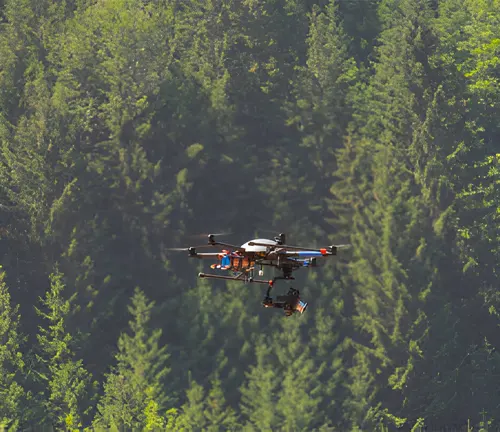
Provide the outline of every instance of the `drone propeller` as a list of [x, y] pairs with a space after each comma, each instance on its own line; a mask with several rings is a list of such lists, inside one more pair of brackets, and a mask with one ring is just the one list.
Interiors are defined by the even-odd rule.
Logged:
[[213, 233], [202, 233], [190, 235], [186, 236], [189, 238], [205, 238], [209, 236], [209, 235], [220, 236], [227, 236], [232, 234], [232, 232], [230, 231], [225, 231], [227, 232]]
[[334, 247], [339, 249], [344, 248], [346, 248], [347, 249], [352, 247], [352, 245], [350, 244], [342, 244], [338, 245], [333, 245]]
[[208, 248], [208, 247], [212, 248], [213, 246], [209, 244], [203, 244], [205, 245], [200, 245], [187, 247], [179, 248], [165, 248], [166, 250], [175, 251], [187, 251], [195, 249], [204, 248]]

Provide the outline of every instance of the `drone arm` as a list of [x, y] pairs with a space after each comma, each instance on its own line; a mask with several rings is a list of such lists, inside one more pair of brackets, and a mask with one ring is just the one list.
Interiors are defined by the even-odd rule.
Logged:
[[286, 256], [288, 257], [307, 258], [320, 257], [325, 256], [322, 252], [310, 250], [306, 250], [302, 251], [295, 251], [285, 252]]
[[321, 255], [325, 256], [332, 255], [336, 255], [338, 249], [343, 248], [347, 248], [351, 246], [350, 244], [335, 245], [331, 245], [325, 248], [319, 248], [321, 249], [314, 248], [310, 248], [288, 245], [271, 245], [263, 243], [257, 242], [248, 242], [249, 246], [262, 246], [271, 247], [275, 249], [279, 249], [292, 250], [306, 252], [317, 252], [321, 253]]
[[215, 238], [213, 234], [208, 235], [208, 244], [211, 246], [220, 246], [225, 247], [236, 250], [240, 252], [245, 252], [245, 249], [239, 246], [237, 246], [230, 244], [222, 242], [219, 242], [215, 241]]
[[319, 253], [324, 256], [329, 255], [335, 255], [334, 249], [335, 251], [335, 246], [330, 246], [327, 248], [318, 249], [314, 248], [309, 248], [296, 246], [284, 245], [271, 245], [263, 243], [255, 242], [249, 242], [248, 244], [251, 246], [263, 246], [272, 247], [276, 249], [282, 249], [295, 251], [310, 252], [315, 252]]
[[216, 252], [218, 253], [200, 253], [190, 254], [189, 257], [203, 259], [215, 259], [219, 257], [220, 253], [221, 252]]

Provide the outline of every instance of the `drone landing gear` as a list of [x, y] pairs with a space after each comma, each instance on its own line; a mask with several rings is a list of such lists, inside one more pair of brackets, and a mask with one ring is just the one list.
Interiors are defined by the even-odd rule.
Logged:
[[307, 307], [307, 303], [300, 300], [299, 291], [291, 287], [287, 294], [282, 296], [277, 296], [276, 301], [273, 300], [270, 296], [271, 290], [276, 280], [294, 280], [292, 276], [276, 277], [269, 281], [253, 279], [244, 273], [240, 273], [234, 277], [228, 276], [199, 273], [199, 278], [205, 278], [229, 280], [250, 283], [268, 284], [267, 294], [262, 303], [264, 307], [271, 307], [284, 309], [285, 315], [289, 316], [296, 312], [303, 313]]

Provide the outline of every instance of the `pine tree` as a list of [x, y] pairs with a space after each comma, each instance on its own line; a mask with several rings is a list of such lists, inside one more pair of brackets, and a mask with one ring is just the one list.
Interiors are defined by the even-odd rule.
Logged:
[[173, 424], [178, 431], [198, 431], [202, 430], [213, 431], [232, 431], [239, 430], [238, 420], [235, 411], [230, 407], [226, 406], [226, 402], [220, 380], [216, 377], [211, 380], [211, 390], [206, 394], [204, 388], [191, 378], [191, 374], [189, 374], [189, 387], [186, 393], [187, 400], [182, 406], [178, 416]]
[[256, 364], [249, 367], [245, 375], [247, 379], [244, 385], [241, 389], [242, 396], [240, 404], [240, 411], [245, 417], [250, 430], [255, 429], [263, 431], [269, 431], [274, 430], [280, 426], [280, 419], [277, 415], [276, 410], [276, 403], [278, 399], [279, 383], [277, 374], [273, 369], [273, 364], [271, 361], [271, 347], [267, 344], [265, 340], [258, 340], [255, 345]]
[[429, 186], [423, 182], [420, 170], [427, 173], [430, 165], [425, 157], [431, 136], [422, 134], [440, 78], [431, 61], [435, 44], [435, 36], [432, 30], [432, 11], [427, 2], [406, 0], [399, 2], [382, 2], [379, 9], [383, 30], [380, 36], [374, 75], [369, 85], [355, 100], [356, 113], [350, 134], [338, 156], [340, 183], [332, 191], [338, 197], [337, 204], [348, 208], [344, 221], [354, 247], [349, 272], [353, 303], [355, 310], [352, 322], [356, 333], [348, 347], [353, 348], [348, 385], [352, 395], [345, 400], [346, 416], [352, 429], [375, 428], [378, 423], [402, 425], [407, 421], [406, 396], [416, 365], [423, 356], [422, 349], [429, 326], [426, 307], [432, 290], [439, 282], [436, 270], [442, 250], [439, 240], [438, 223], [442, 210], [421, 191]]
[[4, 280], [5, 276], [5, 271], [0, 272], [0, 429], [19, 429], [22, 416], [22, 411], [23, 395], [25, 395], [25, 391], [22, 386], [21, 376], [24, 366], [20, 346], [23, 341], [19, 331], [19, 321], [20, 317], [18, 312], [19, 306], [12, 307], [9, 294], [8, 289]]
[[40, 299], [43, 309], [36, 308], [37, 313], [46, 321], [46, 326], [41, 326], [37, 337], [38, 343], [37, 356], [39, 365], [37, 373], [40, 383], [47, 387], [43, 394], [42, 403], [46, 410], [44, 415], [45, 421], [57, 428], [80, 428], [87, 425], [93, 408], [92, 404], [96, 383], [91, 381], [91, 376], [86, 370], [81, 359], [76, 361], [74, 337], [67, 332], [68, 322], [71, 312], [71, 300], [64, 299], [63, 294], [65, 287], [62, 274], [57, 270], [49, 276], [51, 285], [44, 298]]
[[222, 431], [235, 431], [239, 429], [238, 420], [236, 413], [231, 407], [226, 406], [226, 402], [220, 380], [216, 377], [211, 380], [211, 388], [206, 397], [206, 407], [204, 411], [205, 417], [207, 420], [207, 425], [206, 430], [211, 432]]
[[118, 351], [115, 356], [117, 363], [106, 376], [106, 381], [104, 385], [104, 395], [101, 399], [98, 408], [99, 412], [94, 422], [97, 427], [136, 428], [144, 428], [153, 419], [155, 424], [164, 422], [158, 416], [163, 414], [172, 402], [172, 397], [166, 393], [166, 387], [165, 379], [170, 370], [166, 365], [169, 355], [166, 347], [160, 345], [161, 329], [151, 331], [148, 327], [154, 302], [148, 302], [144, 293], [137, 287], [128, 309], [133, 319], [129, 322], [131, 334], [122, 333], [118, 342]]
[[309, 430], [321, 426], [324, 422], [319, 408], [321, 400], [321, 384], [318, 379], [324, 365], [315, 361], [307, 344], [302, 343], [301, 324], [299, 320], [282, 321], [282, 330], [274, 336], [275, 340], [274, 344], [276, 357], [279, 365], [281, 379], [276, 408], [278, 417], [282, 419], [281, 427], [283, 431], [289, 432], [297, 430]]
[[[479, 422], [479, 413], [482, 409], [496, 417], [499, 410], [488, 400], [477, 395], [489, 394], [492, 377], [498, 369], [494, 329], [498, 324], [498, 298], [496, 291], [498, 246], [495, 220], [499, 201], [495, 185], [498, 180], [497, 158], [494, 143], [498, 134], [494, 111], [499, 99], [494, 84], [496, 77], [493, 65], [495, 61], [495, 29], [499, 26], [494, 18], [499, 9], [495, 2], [471, 2], [459, 0], [443, 0], [439, 5], [435, 27], [439, 37], [437, 62], [446, 73], [446, 81], [443, 85], [435, 121], [440, 127], [434, 127], [431, 133], [444, 151], [441, 168], [436, 164], [429, 177], [440, 178], [435, 172], [445, 173], [448, 189], [452, 189], [453, 209], [442, 225], [454, 227], [454, 235], [446, 234], [453, 247], [440, 275], [446, 287], [433, 302], [439, 304], [431, 324], [433, 336], [424, 347], [427, 361], [422, 361], [415, 386], [428, 388], [425, 393], [415, 393], [414, 407], [419, 407], [423, 415], [433, 418], [434, 424], [448, 424], [453, 421], [467, 422], [465, 411], [473, 413], [469, 418], [474, 423]], [[430, 358], [436, 361], [441, 366], [437, 369], [431, 365]], [[428, 398], [429, 393], [439, 396]]]
[[[312, 286], [308, 293], [304, 292], [304, 299], [312, 300], [307, 312], [314, 312], [314, 323], [308, 331], [308, 345], [311, 351], [311, 356], [315, 361], [316, 366], [320, 372], [317, 377], [318, 382], [322, 383], [320, 390], [320, 402], [318, 406], [319, 417], [324, 419], [325, 425], [342, 429], [347, 427], [343, 422], [343, 415], [344, 411], [342, 404], [346, 397], [344, 384], [347, 380], [345, 358], [345, 339], [350, 328], [345, 316], [346, 312], [342, 296], [344, 291], [347, 287], [336, 281], [335, 273], [345, 273], [341, 266], [336, 266], [332, 268], [324, 268], [320, 279], [308, 281], [308, 285]], [[309, 292], [313, 293], [313, 290], [321, 290], [319, 295], [315, 293], [313, 299]]]
[[205, 407], [205, 392], [203, 387], [190, 378], [189, 387], [186, 392], [187, 401], [182, 405], [176, 425], [182, 431], [206, 430], [208, 423], [204, 413]]
[[281, 320], [276, 322], [280, 329], [269, 339], [262, 338], [256, 342], [256, 364], [252, 366], [247, 374], [247, 380], [241, 388], [242, 398], [240, 404], [241, 412], [245, 415], [247, 429], [255, 428], [266, 431], [278, 429], [286, 431], [301, 430], [310, 430], [321, 426], [326, 422], [319, 409], [321, 401], [321, 385], [318, 380], [324, 366], [315, 362], [307, 345], [302, 343], [301, 326], [301, 321], [292, 319], [286, 321], [280, 316]]
[[[294, 212], [283, 209], [282, 213], [290, 215], [283, 222], [287, 224], [290, 218], [298, 219], [302, 225], [311, 219], [324, 232], [329, 233], [331, 228], [328, 222], [324, 220], [328, 205], [329, 191], [334, 181], [333, 175], [336, 167], [335, 150], [341, 147], [348, 124], [352, 118], [352, 96], [354, 84], [359, 77], [359, 72], [355, 62], [350, 53], [351, 49], [339, 18], [337, 2], [332, 0], [322, 9], [316, 5], [311, 9], [308, 39], [306, 65], [297, 67], [299, 73], [294, 82], [293, 90], [294, 98], [293, 103], [287, 104], [288, 124], [296, 132], [299, 141], [290, 155], [285, 158], [286, 165], [272, 174], [278, 177], [277, 182], [289, 184], [286, 199], [281, 205], [291, 205]], [[298, 217], [297, 210], [305, 200], [309, 204]], [[287, 147], [286, 154], [291, 153]], [[297, 172], [301, 174], [297, 179]], [[283, 193], [282, 186], [279, 193]]]

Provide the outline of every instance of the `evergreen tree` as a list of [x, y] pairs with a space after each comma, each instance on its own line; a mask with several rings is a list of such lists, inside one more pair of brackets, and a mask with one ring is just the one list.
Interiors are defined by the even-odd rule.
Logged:
[[351, 238], [354, 248], [349, 273], [354, 287], [352, 300], [356, 311], [352, 318], [355, 334], [349, 346], [353, 348], [348, 387], [353, 394], [345, 402], [347, 418], [351, 418], [351, 429], [375, 428], [378, 423], [390, 422], [399, 426], [405, 423], [406, 389], [416, 364], [422, 356], [422, 345], [428, 330], [426, 308], [430, 292], [438, 283], [436, 268], [441, 250], [434, 226], [441, 215], [432, 202], [426, 202], [417, 172], [429, 169], [423, 148], [415, 149], [425, 141], [417, 138], [426, 121], [427, 107], [431, 105], [439, 78], [430, 61], [435, 39], [431, 25], [432, 11], [427, 2], [408, 1], [382, 2], [379, 11], [384, 29], [379, 39], [378, 60], [370, 84], [357, 98], [355, 120], [352, 125], [355, 131], [346, 141], [344, 149], [339, 154], [339, 187], [334, 189], [339, 205], [347, 205], [346, 228], [351, 230]]
[[319, 409], [321, 398], [321, 384], [318, 379], [324, 365], [316, 363], [307, 344], [302, 342], [301, 325], [300, 320], [289, 320], [281, 322], [281, 332], [274, 335], [275, 354], [279, 365], [281, 379], [276, 406], [277, 415], [281, 420], [281, 426], [284, 431], [289, 432], [297, 430], [309, 430], [323, 425], [324, 420]]
[[[0, 0], [0, 261], [7, 271], [0, 281], [0, 424], [17, 429], [51, 426], [61, 430], [87, 425], [92, 409], [90, 378], [109, 371], [116, 340], [121, 342], [94, 422], [97, 428], [160, 430], [389, 430], [392, 426], [441, 428], [454, 424], [495, 429], [500, 412], [494, 397], [500, 361], [497, 332], [500, 316], [498, 288], [499, 214], [499, 5], [498, 0], [202, 0], [174, 2], [165, 0]], [[335, 264], [298, 273], [296, 282], [309, 307], [304, 315], [288, 318], [259, 306], [265, 290], [244, 288], [236, 282], [198, 281], [195, 276], [201, 265], [167, 250], [185, 243], [189, 234], [223, 227], [249, 238], [262, 228], [284, 230], [294, 244], [352, 242], [353, 251], [337, 255]], [[46, 271], [56, 262], [64, 263], [66, 287], [57, 271], [37, 316], [32, 301], [45, 293]], [[146, 293], [134, 296], [132, 334], [122, 333], [127, 321], [122, 312], [138, 284]], [[39, 335], [20, 349], [19, 310], [24, 334]], [[163, 329], [171, 357], [160, 346], [160, 334], [147, 328]], [[186, 395], [174, 409], [171, 395]], [[153, 316], [148, 297], [162, 312]], [[20, 393], [39, 396], [27, 401]], [[83, 347], [75, 338], [85, 333]]]
[[204, 412], [205, 408], [205, 392], [202, 386], [198, 384], [193, 380], [190, 379], [189, 387], [186, 392], [187, 401], [182, 406], [177, 423], [180, 431], [198, 431], [205, 430], [208, 425], [207, 419]]
[[234, 410], [230, 407], [226, 406], [226, 403], [220, 380], [216, 377], [211, 380], [211, 390], [206, 394], [202, 386], [198, 384], [189, 377], [190, 381], [190, 386], [186, 393], [187, 401], [182, 405], [180, 413], [176, 420], [175, 425], [179, 431], [199, 431], [203, 430], [212, 431], [234, 431], [239, 429], [237, 416]]
[[279, 383], [276, 373], [273, 369], [273, 365], [270, 354], [272, 348], [263, 340], [255, 342], [256, 358], [256, 364], [249, 367], [246, 373], [247, 380], [241, 390], [242, 396], [240, 404], [240, 410], [247, 420], [247, 425], [249, 430], [257, 429], [263, 431], [270, 431], [279, 428], [280, 424], [280, 419], [277, 415], [276, 410], [276, 403], [278, 399]]
[[22, 339], [19, 333], [19, 321], [18, 306], [12, 307], [8, 289], [4, 280], [5, 276], [5, 272], [0, 272], [0, 429], [14, 430], [19, 428], [23, 415], [22, 405], [27, 399], [23, 388], [21, 379], [24, 366], [20, 349]]
[[47, 387], [42, 396], [42, 404], [45, 410], [43, 416], [45, 422], [52, 425], [56, 428], [66, 428], [73, 429], [87, 426], [93, 407], [92, 401], [94, 394], [96, 383], [91, 381], [91, 375], [86, 371], [82, 360], [76, 360], [74, 337], [67, 332], [68, 322], [71, 312], [71, 300], [64, 299], [63, 294], [65, 287], [62, 274], [57, 270], [49, 276], [51, 285], [45, 296], [41, 301], [42, 309], [35, 308], [37, 312], [46, 322], [46, 326], [40, 327], [40, 331], [37, 337], [38, 343], [37, 356], [39, 363], [38, 371], [39, 383]]
[[231, 407], [226, 406], [226, 402], [220, 380], [216, 377], [212, 379], [211, 388], [206, 397], [206, 407], [204, 413], [207, 420], [207, 426], [206, 430], [211, 432], [222, 431], [235, 431], [239, 429], [237, 415]]
[[149, 302], [143, 292], [137, 288], [129, 306], [129, 311], [132, 316], [130, 323], [131, 334], [122, 333], [118, 342], [118, 351], [115, 356], [117, 364], [112, 368], [112, 372], [106, 374], [106, 381], [104, 385], [104, 394], [99, 403], [98, 408], [99, 412], [94, 422], [97, 427], [114, 427], [119, 429], [136, 428], [144, 428], [154, 420], [153, 424], [163, 422], [157, 415], [162, 415], [173, 401], [172, 395], [166, 393], [168, 388], [165, 379], [170, 370], [166, 365], [169, 355], [166, 347], [160, 345], [161, 329], [151, 331], [148, 327], [154, 302]]
[[[282, 204], [291, 206], [293, 211], [287, 212], [284, 208], [282, 213], [291, 215], [303, 225], [308, 220], [313, 220], [323, 234], [332, 231], [329, 221], [325, 220], [336, 164], [335, 151], [341, 147], [347, 127], [352, 117], [352, 88], [359, 76], [356, 64], [350, 53], [351, 49], [339, 18], [337, 2], [332, 0], [322, 9], [315, 5], [310, 15], [309, 33], [307, 37], [307, 52], [306, 65], [297, 68], [299, 73], [294, 83], [294, 101], [288, 105], [289, 118], [287, 124], [297, 130], [299, 141], [292, 154], [283, 159], [289, 163], [276, 173], [278, 183], [289, 182], [286, 198]], [[308, 205], [301, 213], [300, 218], [296, 213], [301, 201], [307, 201]], [[285, 224], [291, 223], [285, 218]]]

